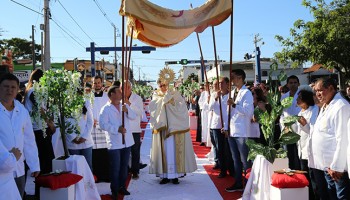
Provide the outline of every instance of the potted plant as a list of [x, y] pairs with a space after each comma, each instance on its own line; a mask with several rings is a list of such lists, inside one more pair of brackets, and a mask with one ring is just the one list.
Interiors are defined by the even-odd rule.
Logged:
[[84, 103], [84, 98], [82, 95], [78, 95], [78, 91], [82, 90], [80, 79], [80, 72], [73, 72], [65, 70], [49, 70], [44, 72], [44, 74], [40, 81], [34, 83], [34, 87], [35, 99], [37, 103], [33, 117], [38, 119], [42, 126], [44, 133], [47, 126], [46, 121], [50, 115], [53, 117], [55, 125], [60, 129], [60, 135], [62, 139], [64, 154], [64, 159], [69, 157], [69, 153], [67, 147], [65, 134], [70, 134], [74, 132], [79, 132], [79, 128], [76, 126], [78, 123], [73, 124], [65, 122], [67, 118], [73, 118], [78, 120], [82, 112], [82, 108]]
[[[283, 122], [285, 127], [281, 132], [280, 136], [276, 142], [274, 137], [275, 129], [275, 125], [276, 121], [282, 113], [284, 109], [290, 107], [293, 101], [293, 97], [284, 98], [281, 102], [281, 94], [278, 90], [277, 86], [273, 85], [272, 77], [272, 73], [277, 70], [278, 65], [275, 61], [270, 67], [269, 80], [269, 84], [270, 90], [268, 91], [267, 98], [268, 103], [271, 107], [271, 112], [263, 111], [258, 108], [255, 108], [254, 115], [261, 126], [262, 133], [267, 143], [266, 146], [262, 144], [256, 142], [250, 139], [248, 139], [246, 143], [249, 149], [248, 160], [254, 160], [257, 155], [263, 155], [270, 163], [274, 163], [276, 158], [287, 158], [287, 152], [282, 148], [276, 149], [275, 146], [278, 145], [284, 145], [296, 143], [300, 138], [298, 134], [294, 132], [291, 126], [298, 120], [298, 116], [290, 116], [285, 118]], [[287, 79], [287, 75], [282, 71], [278, 76], [278, 81], [284, 81]]]

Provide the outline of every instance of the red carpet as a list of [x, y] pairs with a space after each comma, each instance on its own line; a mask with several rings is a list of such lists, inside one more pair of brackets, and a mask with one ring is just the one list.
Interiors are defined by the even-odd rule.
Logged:
[[[225, 188], [230, 186], [234, 183], [234, 179], [230, 176], [226, 176], [225, 178], [218, 178], [219, 172], [221, 171], [217, 170], [213, 170], [213, 165], [204, 165], [204, 168], [218, 190], [224, 200], [227, 200], [238, 199], [242, 197], [242, 192], [236, 192], [230, 193], [225, 191]], [[190, 130], [193, 146], [195, 153], [196, 154], [198, 158], [205, 158], [205, 155], [210, 152], [210, 148], [204, 146], [200, 146], [200, 142], [195, 142], [196, 138], [196, 130]]]

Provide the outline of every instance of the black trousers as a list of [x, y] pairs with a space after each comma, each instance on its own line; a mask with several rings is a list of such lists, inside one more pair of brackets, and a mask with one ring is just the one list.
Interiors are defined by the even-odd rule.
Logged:
[[222, 173], [227, 173], [227, 169], [228, 170], [230, 175], [233, 175], [234, 173], [234, 169], [232, 155], [229, 147], [228, 140], [222, 132], [221, 134], [221, 129], [211, 129], [213, 132], [216, 141], [215, 142], [216, 147], [217, 151], [217, 156], [220, 169]]
[[107, 148], [102, 148], [100, 149], [93, 149], [92, 152], [92, 156], [93, 174], [97, 177], [97, 181], [100, 182], [110, 182], [110, 168], [109, 170], [110, 165], [109, 161], [108, 150]]
[[295, 170], [300, 170], [301, 168], [300, 161], [298, 153], [298, 150], [296, 145], [295, 143], [293, 144], [289, 144], [284, 146], [284, 147], [287, 151], [287, 155], [289, 163], [289, 168]]
[[197, 115], [197, 129], [196, 138], [196, 142], [202, 142], [202, 132], [201, 117], [201, 112], [199, 111]]
[[[52, 172], [52, 161], [55, 157], [52, 144], [52, 135], [47, 133], [45, 138], [44, 138], [42, 130], [37, 130], [35, 131], [34, 132], [35, 138], [38, 150], [38, 154], [40, 166], [40, 173], [42, 174], [46, 174]], [[35, 194], [39, 199], [40, 197], [40, 188], [36, 183], [35, 185]]]
[[50, 173], [52, 170], [52, 161], [55, 157], [52, 145], [52, 136], [48, 134], [47, 134], [45, 138], [43, 136], [43, 131], [41, 130], [36, 130], [38, 131], [34, 131], [35, 137], [36, 142], [38, 150], [38, 153], [40, 164], [41, 173], [43, 174]]
[[134, 173], [139, 173], [140, 161], [140, 153], [141, 141], [140, 137], [141, 133], [132, 133], [133, 135], [134, 140], [135, 144], [132, 146], [131, 147], [131, 172]]

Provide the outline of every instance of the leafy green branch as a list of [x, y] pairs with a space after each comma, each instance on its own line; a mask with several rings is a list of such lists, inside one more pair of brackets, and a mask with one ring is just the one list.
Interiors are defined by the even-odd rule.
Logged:
[[[276, 149], [275, 146], [278, 145], [284, 145], [296, 143], [300, 138], [298, 134], [294, 132], [291, 126], [298, 120], [298, 116], [290, 116], [285, 118], [283, 122], [285, 127], [276, 142], [274, 136], [275, 132], [275, 128], [276, 121], [280, 116], [284, 110], [292, 105], [293, 97], [287, 97], [281, 101], [281, 94], [276, 86], [272, 84], [272, 73], [277, 70], [277, 63], [273, 63], [270, 67], [269, 81], [270, 89], [267, 95], [267, 102], [271, 107], [271, 111], [262, 111], [257, 107], [254, 111], [254, 115], [256, 118], [258, 123], [261, 124], [261, 129], [264, 137], [268, 144], [265, 146], [250, 139], [248, 139], [246, 143], [249, 149], [248, 160], [254, 160], [257, 155], [263, 155], [269, 162], [273, 163], [276, 158], [284, 158], [287, 156], [287, 152], [282, 148]], [[278, 81], [284, 81], [287, 79], [287, 75], [282, 71], [278, 77]]]

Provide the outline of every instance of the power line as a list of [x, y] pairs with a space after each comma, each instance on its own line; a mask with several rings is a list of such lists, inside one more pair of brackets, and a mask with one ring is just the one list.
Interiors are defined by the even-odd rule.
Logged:
[[58, 0], [59, 3], [66, 12], [70, 17], [76, 24], [84, 33], [91, 41], [94, 41], [82, 28], [72, 16], [63, 5], [60, 1], [61, 0]]
[[26, 6], [20, 3], [13, 0], [9, 0], [27, 9], [39, 14], [43, 16], [43, 14]]
[[[51, 18], [50, 18], [57, 26], [69, 36], [81, 46], [85, 49], [85, 47], [75, 39], [65, 30], [54, 20]], [[25, 8], [34, 12], [43, 16], [43, 14], [37, 11], [22, 4], [13, 0], [9, 0]]]
[[78, 44], [85, 49], [85, 47], [72, 36], [65, 30], [54, 20], [51, 18], [52, 21], [63, 31], [72, 39]]
[[107, 15], [103, 10], [99, 3], [98, 4], [97, 0], [93, 0], [101, 12], [104, 16], [110, 23], [114, 28], [116, 27], [112, 21], [111, 21]]
[[77, 36], [72, 32], [71, 31], [71, 30], [67, 28], [63, 25], [64, 24], [60, 22], [56, 19], [55, 18], [56, 23], [59, 23], [61, 27], [62, 27], [67, 31], [65, 32], [69, 32], [69, 34], [73, 36], [73, 37], [78, 39], [80, 42], [81, 43], [85, 44], [83, 43], [85, 43], [81, 38]]

